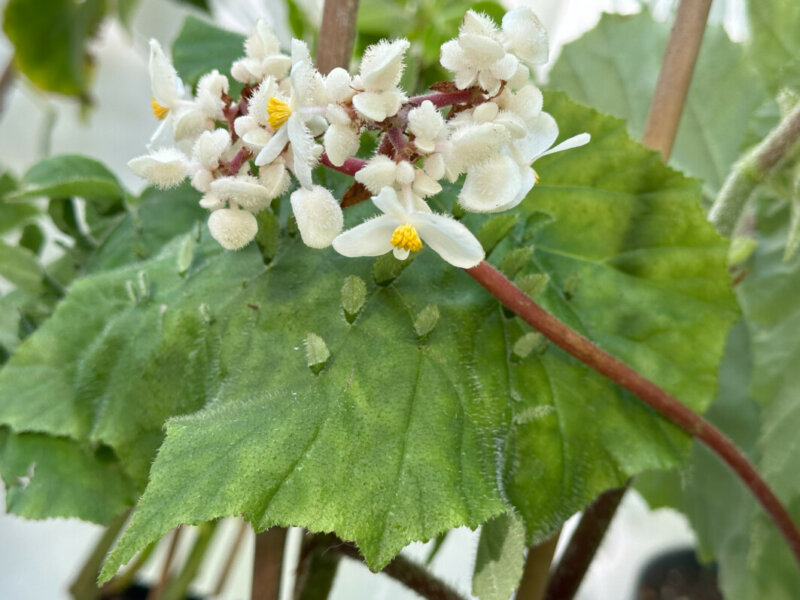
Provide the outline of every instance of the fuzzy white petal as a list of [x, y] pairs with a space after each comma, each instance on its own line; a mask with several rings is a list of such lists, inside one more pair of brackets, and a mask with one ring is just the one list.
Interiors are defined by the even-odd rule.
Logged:
[[343, 165], [346, 159], [354, 155], [358, 150], [360, 143], [360, 139], [358, 131], [346, 125], [332, 124], [327, 129], [324, 135], [324, 146], [326, 153], [332, 164], [339, 166]]
[[415, 213], [412, 224], [416, 229], [423, 242], [427, 244], [446, 261], [454, 266], [467, 269], [475, 266], [481, 262], [485, 256], [482, 246], [475, 236], [462, 224], [448, 216], [431, 213]]
[[542, 153], [540, 156], [551, 154], [578, 147], [588, 144], [590, 142], [591, 138], [590, 134], [586, 133], [582, 133], [567, 139], [557, 145]]
[[150, 154], [134, 158], [128, 162], [128, 166], [138, 175], [161, 188], [168, 188], [176, 186], [189, 174], [188, 162], [185, 156], [175, 148], [166, 147], [157, 150]]
[[270, 198], [275, 198], [282, 195], [289, 187], [291, 183], [288, 171], [283, 163], [278, 162], [270, 165], [262, 167], [259, 171], [259, 180], [266, 190]]
[[397, 85], [402, 75], [403, 67], [403, 56], [410, 46], [409, 40], [403, 39], [398, 39], [391, 42], [384, 40], [370, 46], [365, 50], [362, 60], [360, 70], [361, 79], [366, 89], [374, 91], [385, 91]]
[[437, 152], [426, 157], [423, 168], [426, 174], [427, 174], [433, 179], [438, 181], [444, 177], [445, 173], [445, 162], [443, 154]]
[[171, 109], [175, 106], [182, 95], [182, 84], [173, 65], [165, 55], [158, 40], [150, 39], [150, 50], [149, 71], [153, 95], [157, 103], [166, 108]]
[[199, 169], [192, 174], [191, 185], [197, 190], [201, 192], [206, 193], [210, 191], [210, 184], [214, 179], [214, 175], [208, 169]]
[[357, 111], [367, 118], [376, 121], [382, 121], [388, 117], [396, 114], [406, 97], [396, 89], [383, 92], [373, 92], [369, 91], [356, 94], [352, 100], [353, 104]]
[[206, 193], [199, 202], [199, 205], [204, 208], [211, 211], [215, 211], [225, 207], [226, 202], [222, 199], [212, 193]]
[[380, 193], [384, 187], [392, 185], [395, 180], [397, 169], [396, 163], [391, 159], [384, 155], [377, 155], [368, 161], [366, 165], [357, 172], [354, 176], [356, 180], [364, 185], [368, 190], [374, 194]]
[[322, 148], [317, 144], [298, 113], [293, 113], [288, 120], [286, 126], [294, 157], [293, 171], [303, 187], [311, 189], [312, 185], [312, 169], [316, 164]]
[[267, 127], [269, 124], [269, 116], [267, 107], [270, 97], [280, 97], [277, 84], [272, 77], [268, 77], [259, 85], [250, 98], [248, 102], [248, 115], [256, 120], [262, 126]]
[[247, 175], [239, 175], [234, 177], [225, 177], [217, 179], [210, 184], [211, 192], [222, 199], [235, 202], [242, 208], [249, 211], [256, 212], [265, 209], [273, 198], [268, 191], [255, 177]]
[[382, 215], [366, 221], [359, 225], [342, 233], [333, 240], [332, 245], [337, 252], [347, 257], [376, 256], [382, 255], [392, 250], [391, 239], [394, 230], [402, 223], [387, 215]]
[[409, 185], [414, 182], [415, 174], [415, 170], [409, 161], [400, 161], [397, 165], [396, 182], [402, 185]]
[[486, 162], [470, 169], [467, 173], [464, 185], [459, 195], [459, 204], [466, 210], [471, 212], [488, 213], [503, 210], [516, 199], [522, 183], [519, 171], [519, 166], [509, 156], [498, 156]]
[[300, 188], [291, 194], [290, 201], [302, 240], [307, 246], [320, 249], [329, 246], [336, 236], [341, 233], [343, 226], [343, 215], [339, 204], [327, 188], [315, 186], [310, 189]]
[[558, 137], [558, 127], [554, 118], [547, 113], [542, 112], [528, 124], [528, 133], [524, 138], [514, 141], [514, 146], [521, 155], [521, 161], [526, 164], [530, 164], [534, 160], [550, 148]]
[[412, 188], [416, 194], [424, 198], [438, 194], [442, 190], [442, 186], [435, 180], [422, 170], [416, 170]]
[[288, 128], [284, 125], [275, 133], [264, 148], [260, 151], [255, 160], [256, 166], [261, 166], [273, 162], [280, 154], [284, 149], [289, 140]]
[[495, 123], [483, 123], [462, 128], [451, 136], [451, 145], [447, 157], [448, 167], [459, 172], [463, 172], [471, 166], [484, 162], [489, 157], [499, 152], [510, 138], [509, 132], [503, 125]]
[[384, 213], [392, 217], [396, 220], [400, 222], [407, 220], [407, 212], [398, 198], [397, 193], [395, 189], [387, 186], [382, 189], [379, 194], [372, 198], [373, 204]]
[[230, 147], [231, 143], [230, 134], [225, 130], [221, 129], [217, 129], [213, 131], [206, 131], [202, 133], [194, 144], [193, 153], [193, 157], [198, 160], [203, 167], [207, 169], [216, 169], [222, 156]]
[[229, 250], [236, 250], [245, 246], [254, 239], [258, 229], [257, 222], [253, 214], [245, 210], [227, 209], [214, 210], [209, 218], [208, 225], [211, 235], [220, 245]]
[[347, 101], [353, 96], [354, 92], [352, 85], [352, 79], [349, 73], [341, 67], [337, 67], [330, 71], [325, 77], [325, 84], [326, 90], [333, 103], [342, 103]]
[[548, 60], [549, 49], [547, 31], [534, 13], [528, 7], [520, 7], [506, 13], [502, 20], [502, 29], [508, 45], [508, 49], [521, 59], [532, 66], [545, 64]]

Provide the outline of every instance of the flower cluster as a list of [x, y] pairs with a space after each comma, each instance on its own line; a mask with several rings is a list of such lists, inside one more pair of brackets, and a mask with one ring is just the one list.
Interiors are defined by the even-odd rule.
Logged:
[[[588, 143], [589, 134], [580, 134], [553, 147], [559, 133], [555, 120], [542, 109], [542, 93], [530, 81], [530, 69], [548, 60], [547, 34], [536, 16], [526, 7], [507, 12], [500, 28], [487, 16], [468, 10], [457, 37], [442, 46], [441, 65], [454, 73], [454, 81], [437, 83], [430, 94], [409, 98], [400, 86], [408, 40], [382, 41], [366, 49], [356, 76], [339, 67], [324, 75], [316, 70], [305, 43], [293, 39], [290, 56], [282, 54], [276, 37], [262, 21], [245, 43], [245, 56], [233, 63], [230, 75], [244, 86], [238, 100], [229, 95], [229, 79], [215, 70], [200, 78], [193, 98], [156, 41], [151, 41], [150, 69], [153, 113], [160, 123], [145, 154], [128, 163], [135, 172], [159, 187], [173, 187], [186, 178], [203, 194], [200, 204], [211, 212], [208, 225], [212, 236], [226, 249], [240, 249], [253, 240], [258, 228], [255, 215], [290, 188], [292, 172], [299, 185], [289, 198], [303, 243], [313, 248], [332, 247], [344, 256], [377, 256], [391, 251], [400, 260], [428, 245], [450, 263], [466, 269], [476, 265], [485, 257], [480, 243], [466, 227], [451, 216], [433, 213], [427, 202], [442, 190], [441, 180], [465, 179], [457, 201], [465, 211], [485, 213], [507, 210], [521, 203], [539, 179], [531, 165], [541, 156]], [[370, 194], [381, 214], [343, 233], [342, 206], [329, 190], [313, 183], [312, 172], [319, 163], [352, 175]], [[376, 153], [367, 160], [356, 158], [364, 130], [375, 130], [381, 136]]]

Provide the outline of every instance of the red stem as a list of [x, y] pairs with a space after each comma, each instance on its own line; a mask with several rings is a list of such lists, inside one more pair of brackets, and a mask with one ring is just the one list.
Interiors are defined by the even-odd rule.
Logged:
[[465, 271], [506, 306], [559, 347], [632, 393], [680, 428], [703, 442], [733, 469], [761, 504], [787, 541], [800, 565], [800, 532], [786, 509], [749, 461], [723, 433], [672, 396], [619, 360], [601, 349], [544, 310], [489, 263], [485, 262]]
[[438, 108], [469, 102], [475, 99], [476, 93], [473, 87], [456, 92], [437, 92], [416, 96], [409, 99], [406, 104], [414, 106], [419, 106], [426, 101], [430, 101]]
[[337, 166], [333, 165], [326, 153], [324, 151], [320, 157], [320, 163], [327, 167], [347, 175], [353, 176], [367, 164], [365, 160], [353, 157], [346, 159], [342, 166]]

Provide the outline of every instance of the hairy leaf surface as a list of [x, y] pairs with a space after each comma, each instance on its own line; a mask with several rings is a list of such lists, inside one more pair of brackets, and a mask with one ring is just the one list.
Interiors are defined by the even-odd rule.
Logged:
[[[738, 158], [747, 133], [747, 124], [756, 112], [768, 99], [765, 89], [744, 59], [744, 49], [730, 41], [721, 27], [709, 27], [705, 35], [670, 163], [691, 175], [703, 179], [706, 193], [713, 195], [717, 193], [734, 162]], [[647, 10], [636, 16], [604, 15], [596, 28], [564, 48], [550, 75], [550, 87], [568, 92], [573, 98], [610, 114], [628, 119], [629, 132], [636, 138], [641, 138], [670, 29], [668, 24], [654, 21]]]
[[[457, 525], [475, 526], [516, 506], [531, 540], [543, 538], [601, 491], [644, 469], [674, 465], [689, 450], [686, 438], [637, 401], [556, 348], [532, 344], [516, 353], [511, 350], [530, 330], [464, 274], [425, 249], [408, 268], [376, 283], [372, 259], [350, 259], [305, 248], [297, 237], [282, 235], [273, 258], [266, 265], [255, 245], [236, 253], [224, 252], [203, 232], [187, 269], [185, 233], [171, 241], [155, 258], [94, 274], [77, 282], [52, 318], [21, 346], [0, 374], [0, 419], [17, 431], [40, 431], [112, 447], [132, 476], [142, 485], [171, 417], [143, 497], [128, 530], [106, 566], [107, 577], [133, 553], [180, 522], [196, 523], [229, 514], [244, 514], [259, 530], [274, 524], [294, 524], [356, 540], [372, 569], [384, 566], [408, 541], [426, 539]], [[538, 298], [547, 309], [666, 387], [689, 405], [702, 411], [714, 396], [716, 366], [736, 308], [725, 267], [726, 244], [706, 223], [699, 207], [700, 187], [661, 164], [657, 156], [628, 139], [624, 124], [553, 95], [545, 102], [567, 136], [587, 129], [594, 136], [590, 146], [537, 161], [541, 182], [516, 212], [518, 219], [489, 257], [497, 263], [518, 247], [533, 247], [512, 260], [519, 275], [546, 274], [549, 282]], [[355, 318], [341, 307], [343, 285], [354, 274], [366, 284], [366, 296]], [[306, 344], [309, 339], [330, 353], [309, 367]], [[418, 317], [433, 305], [439, 314], [419, 336]], [[346, 216], [352, 225], [371, 211], [367, 203]], [[472, 215], [464, 221], [476, 232], [484, 219]], [[452, 195], [443, 194], [436, 202], [452, 204]]]

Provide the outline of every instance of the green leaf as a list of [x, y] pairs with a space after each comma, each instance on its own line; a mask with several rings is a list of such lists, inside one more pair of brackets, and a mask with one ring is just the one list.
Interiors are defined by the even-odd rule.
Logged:
[[13, 177], [7, 173], [3, 173], [0, 177], [0, 234], [10, 231], [30, 220], [38, 214], [37, 208], [31, 204], [22, 202], [6, 202], [5, 197], [16, 189], [17, 183]]
[[347, 320], [352, 323], [359, 314], [365, 303], [367, 292], [367, 288], [365, 282], [360, 278], [354, 275], [349, 275], [345, 280], [341, 290], [341, 304]]
[[31, 294], [36, 294], [41, 292], [43, 272], [35, 254], [25, 247], [13, 246], [0, 242], [0, 276], [21, 289]]
[[[728, 39], [723, 29], [710, 26], [706, 32], [670, 163], [691, 175], [703, 179], [706, 195], [715, 196], [734, 162], [738, 159], [753, 113], [768, 100], [766, 92], [745, 60], [742, 48]], [[628, 120], [629, 131], [636, 138], [641, 138], [669, 32], [669, 24], [655, 22], [647, 10], [636, 16], [604, 15], [596, 28], [564, 48], [550, 75], [550, 87], [565, 91], [575, 99], [608, 113]]]
[[773, 94], [777, 94], [783, 87], [788, 87], [800, 93], [800, 41], [797, 36], [797, 32], [800, 27], [800, 5], [792, 0], [759, 0], [748, 3], [748, 13], [750, 18], [751, 34], [748, 51], [762, 79]]
[[10, 200], [39, 197], [60, 198], [76, 196], [103, 204], [112, 204], [123, 197], [124, 192], [117, 179], [105, 166], [95, 160], [79, 155], [59, 155], [41, 161], [29, 169], [20, 181], [18, 189], [6, 197]]
[[79, 2], [72, 0], [49, 0], [45, 2], [32, 2], [28, 0], [9, 0], [5, 7], [3, 29], [14, 46], [14, 61], [19, 70], [38, 87], [44, 90], [81, 97], [86, 102], [89, 83], [93, 69], [93, 60], [87, 52], [86, 45], [95, 33], [106, 10], [106, 0], [86, 0]]
[[0, 473], [6, 486], [6, 504], [9, 512], [29, 519], [42, 519], [60, 517], [74, 517], [104, 525], [124, 509], [132, 505], [136, 497], [134, 484], [123, 472], [119, 463], [107, 449], [94, 450], [84, 447], [70, 439], [33, 433], [13, 434], [5, 427], [0, 427]]
[[[298, 236], [284, 233], [268, 266], [255, 245], [236, 253], [225, 252], [203, 232], [190, 269], [181, 277], [177, 267], [184, 236], [178, 236], [150, 260], [97, 273], [75, 282], [53, 316], [21, 346], [0, 373], [0, 420], [16, 430], [42, 431], [111, 446], [139, 485], [150, 479], [130, 526], [105, 568], [106, 577], [135, 552], [179, 523], [199, 523], [230, 514], [242, 514], [259, 530], [278, 523], [331, 532], [357, 542], [372, 569], [382, 568], [408, 541], [428, 539], [457, 525], [475, 526], [507, 511], [509, 498], [525, 522], [530, 540], [546, 535], [603, 490], [644, 469], [676, 465], [688, 449], [687, 439], [632, 397], [554, 347], [512, 361], [512, 344], [531, 329], [515, 317], [507, 317], [497, 302], [467, 275], [425, 248], [413, 261], [352, 259], [304, 247]], [[702, 411], [714, 395], [717, 362], [736, 308], [725, 266], [726, 244], [706, 222], [699, 206], [700, 189], [626, 136], [624, 124], [551, 94], [546, 103], [567, 136], [587, 129], [593, 136], [592, 145], [536, 163], [542, 181], [514, 213], [519, 220], [493, 251], [497, 263], [517, 247], [536, 246], [518, 266], [521, 274], [547, 273], [551, 282], [539, 297], [545, 308], [667, 388], [692, 407]], [[365, 282], [366, 296], [357, 319], [350, 324], [340, 308], [342, 285], [351, 274]], [[329, 355], [318, 375], [310, 370], [305, 344], [310, 331], [323, 341]], [[422, 345], [414, 321], [427, 305], [437, 305], [440, 318]], [[345, 216], [351, 224], [370, 213], [366, 204]], [[486, 217], [472, 214], [463, 220], [476, 232]], [[147, 295], [139, 294], [141, 272], [147, 274]], [[563, 288], [577, 277], [568, 300]], [[440, 198], [443, 205], [454, 203], [453, 193]]]
[[[202, 75], [214, 69], [224, 74], [229, 74], [232, 63], [244, 55], [244, 36], [215, 26], [190, 15], [185, 20], [181, 30], [172, 46], [172, 55], [173, 63], [183, 81], [194, 87]], [[231, 79], [231, 95], [237, 97], [241, 89], [241, 84]]]
[[472, 594], [482, 600], [508, 600], [519, 585], [523, 571], [526, 545], [525, 540], [525, 528], [520, 519], [511, 513], [505, 513], [482, 525], [475, 563], [472, 586]]

